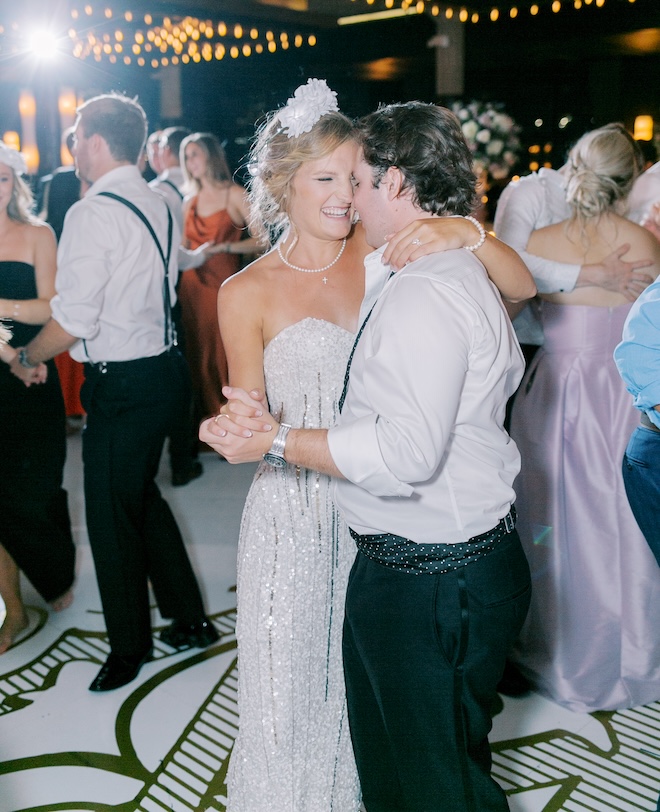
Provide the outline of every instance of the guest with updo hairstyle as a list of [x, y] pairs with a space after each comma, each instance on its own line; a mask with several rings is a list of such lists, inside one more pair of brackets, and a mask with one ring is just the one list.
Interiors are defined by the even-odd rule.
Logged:
[[39, 366], [39, 383], [27, 386], [11, 373], [9, 366], [51, 316], [50, 300], [55, 295], [56, 241], [51, 227], [31, 214], [33, 203], [32, 193], [21, 176], [27, 169], [23, 156], [0, 141], [0, 320], [12, 336], [0, 342], [0, 412], [0, 442], [2, 465], [0, 492], [0, 595], [4, 601], [6, 613], [0, 632], [1, 655], [29, 625], [29, 618], [21, 596], [20, 571], [24, 573], [42, 598], [55, 612], [68, 607], [73, 599], [71, 588], [74, 580], [75, 551], [68, 510], [67, 495], [62, 486], [66, 447], [64, 402], [54, 361]]
[[218, 326], [216, 299], [220, 285], [240, 268], [239, 255], [259, 253], [258, 241], [248, 236], [246, 227], [249, 209], [244, 188], [233, 182], [222, 145], [216, 136], [210, 133], [192, 133], [181, 142], [180, 153], [187, 195], [183, 207], [184, 232], [183, 246], [193, 250], [206, 243], [216, 243], [215, 253], [199, 267], [189, 269], [182, 274], [178, 289], [184, 338], [183, 346], [191, 371], [193, 386], [196, 426], [202, 418], [217, 413], [224, 401], [221, 388], [228, 383], [227, 362]]
[[[511, 434], [521, 450], [522, 468], [516, 484], [519, 531], [533, 575], [532, 605], [512, 659], [540, 692], [573, 711], [586, 712], [630, 707], [660, 700], [660, 572], [628, 505], [620, 465], [629, 437], [639, 418], [612, 359], [631, 305], [622, 294], [592, 285], [573, 289], [571, 293], [542, 294], [542, 317], [545, 341], [525, 375], [513, 408]], [[642, 166], [637, 144], [621, 125], [610, 125], [586, 134], [571, 150], [566, 171], [566, 195], [573, 214], [567, 221], [532, 232], [527, 251], [545, 258], [578, 265], [599, 262], [617, 246], [629, 244], [626, 260], [652, 258], [653, 264], [644, 271], [654, 278], [660, 273], [660, 244], [647, 230], [625, 218], [627, 196]]]

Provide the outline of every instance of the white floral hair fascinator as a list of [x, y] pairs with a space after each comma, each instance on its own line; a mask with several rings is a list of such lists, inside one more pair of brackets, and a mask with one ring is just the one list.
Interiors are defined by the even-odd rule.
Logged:
[[289, 138], [298, 136], [304, 133], [309, 132], [320, 118], [328, 113], [338, 111], [337, 94], [329, 88], [325, 80], [309, 79], [307, 83], [297, 88], [292, 97], [288, 99], [285, 107], [280, 110], [276, 117], [279, 121], [283, 130]]
[[0, 163], [3, 163], [13, 169], [18, 175], [27, 174], [28, 169], [26, 161], [22, 154], [2, 141], [0, 141]]

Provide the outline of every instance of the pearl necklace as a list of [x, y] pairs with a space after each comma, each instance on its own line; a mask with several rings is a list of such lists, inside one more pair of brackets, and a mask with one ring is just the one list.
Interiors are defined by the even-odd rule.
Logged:
[[[304, 268], [296, 265], [288, 261], [282, 253], [280, 242], [277, 246], [277, 252], [282, 262], [288, 267], [294, 270], [306, 273], [320, 273], [329, 269], [338, 262], [344, 251], [347, 242], [347, 238], [344, 238], [337, 256], [327, 265], [317, 269]], [[322, 282], [327, 285], [327, 277], [323, 277]]]

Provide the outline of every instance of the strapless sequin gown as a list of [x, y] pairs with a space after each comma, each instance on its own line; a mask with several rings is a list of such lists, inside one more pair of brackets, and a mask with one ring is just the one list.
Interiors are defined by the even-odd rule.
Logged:
[[[332, 501], [329, 477], [292, 466], [277, 469], [263, 463], [258, 469], [246, 501], [238, 547], [237, 622], [239, 690], [239, 730], [229, 766], [227, 812], [355, 812], [359, 807], [359, 788], [350, 739], [345, 699], [341, 644], [346, 585], [355, 554], [354, 544]], [[265, 347], [264, 370], [270, 406], [275, 417], [296, 427], [325, 428], [334, 425], [348, 357], [355, 336], [336, 325], [310, 317], [283, 330]]]
[[516, 483], [519, 533], [532, 570], [533, 590], [530, 610], [513, 658], [543, 693], [570, 709], [582, 712], [630, 707], [660, 700], [660, 570], [634, 519], [626, 497], [621, 470], [623, 454], [632, 431], [639, 422], [639, 414], [618, 373], [612, 356], [621, 336], [629, 305], [611, 308], [542, 303], [545, 342], [526, 373], [514, 404], [510, 433], [521, 451], [522, 467]]

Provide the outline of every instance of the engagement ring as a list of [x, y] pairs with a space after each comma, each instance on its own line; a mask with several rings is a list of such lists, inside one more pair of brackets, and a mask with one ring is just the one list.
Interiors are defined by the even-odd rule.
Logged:
[[412, 240], [411, 244], [419, 247], [420, 246], [422, 245], [421, 240], [418, 238], [416, 238]]

